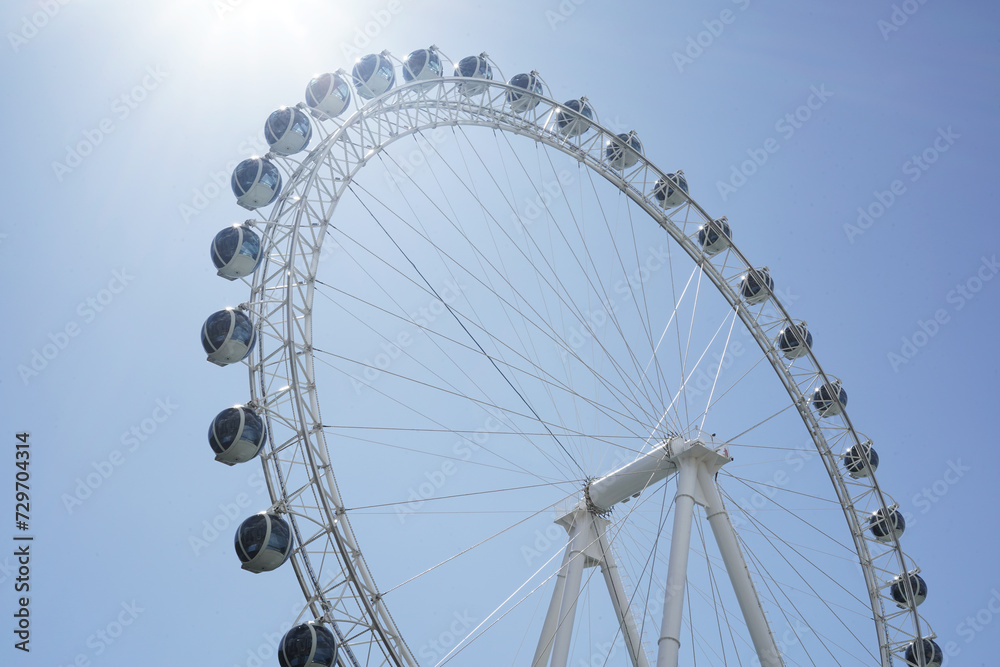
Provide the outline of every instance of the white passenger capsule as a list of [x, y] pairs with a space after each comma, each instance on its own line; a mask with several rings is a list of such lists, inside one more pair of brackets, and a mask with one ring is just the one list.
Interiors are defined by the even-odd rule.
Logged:
[[773, 293], [774, 283], [766, 267], [752, 269], [742, 276], [740, 282], [740, 294], [747, 305], [756, 305], [761, 303], [768, 299]]
[[610, 167], [617, 170], [623, 170], [636, 164], [643, 153], [643, 146], [634, 130], [626, 134], [619, 134], [614, 138], [607, 140], [605, 148], [605, 156]]
[[208, 356], [208, 361], [223, 366], [240, 361], [249, 355], [256, 342], [256, 332], [250, 319], [243, 313], [233, 308], [229, 308], [213, 313], [204, 323], [201, 335], [203, 347]]
[[256, 573], [274, 570], [287, 561], [293, 549], [293, 538], [289, 525], [274, 512], [261, 512], [245, 520], [237, 530], [234, 542], [235, 549], [243, 569]]
[[795, 323], [789, 323], [781, 329], [776, 339], [775, 344], [785, 357], [789, 359], [796, 359], [801, 357], [806, 354], [813, 344], [813, 336], [808, 330], [805, 322], [801, 321]]
[[245, 462], [257, 456], [266, 441], [266, 428], [260, 416], [251, 408], [240, 405], [236, 405], [219, 413], [211, 423], [208, 434], [209, 443], [216, 456], [216, 460], [229, 465]]
[[369, 54], [359, 58], [352, 71], [353, 82], [360, 97], [367, 99], [372, 99], [388, 91], [393, 87], [395, 80], [394, 68], [388, 57], [382, 54]]
[[443, 67], [437, 51], [432, 47], [428, 49], [421, 49], [411, 52], [403, 62], [402, 69], [403, 77], [405, 82], [418, 81], [427, 81], [439, 79], [443, 74]]
[[345, 110], [349, 103], [351, 94], [350, 87], [346, 79], [339, 73], [325, 73], [313, 78], [307, 86], [305, 96], [306, 103], [311, 109], [314, 116], [321, 120], [325, 120], [337, 117]]
[[522, 114], [536, 107], [540, 100], [539, 96], [543, 91], [542, 83], [536, 72], [516, 74], [507, 84], [524, 90], [524, 92], [517, 90], [507, 90], [506, 99], [511, 108], [515, 113]]
[[[478, 56], [469, 56], [462, 59], [455, 67], [454, 76], [469, 79], [493, 80], [492, 70], [485, 53]], [[459, 85], [459, 89], [464, 95], [469, 96], [480, 94], [486, 88], [485, 84], [472, 81], [463, 81]]]
[[888, 543], [892, 541], [893, 537], [897, 539], [902, 536], [905, 530], [905, 518], [895, 509], [889, 509], [888, 512], [880, 508], [872, 514], [869, 520], [869, 529], [874, 537], [881, 542]]
[[686, 201], [684, 194], [688, 193], [688, 184], [682, 170], [679, 170], [675, 173], [666, 174], [666, 178], [661, 178], [656, 181], [653, 192], [654, 196], [662, 207], [668, 210], [682, 204]]
[[835, 379], [831, 382], [825, 383], [815, 389], [813, 395], [812, 404], [814, 408], [821, 417], [827, 417], [839, 415], [847, 405], [848, 399], [847, 393], [839, 379]]
[[890, 595], [900, 608], [907, 608], [912, 601], [913, 606], [918, 606], [923, 603], [927, 596], [928, 591], [926, 582], [915, 571], [908, 574], [910, 589], [912, 592], [912, 596], [907, 592], [906, 583], [902, 575], [895, 577], [890, 588]]
[[709, 256], [713, 256], [723, 251], [730, 246], [732, 235], [730, 226], [726, 217], [721, 217], [701, 226], [698, 231], [698, 238], [699, 244], [705, 254]]
[[312, 131], [312, 127], [307, 115], [297, 108], [291, 107], [281, 107], [269, 115], [264, 128], [265, 138], [272, 152], [286, 156], [295, 154], [306, 148], [310, 142]]
[[913, 640], [907, 648], [904, 656], [908, 665], [916, 666], [920, 664], [918, 657], [918, 651], [923, 659], [923, 667], [941, 667], [944, 661], [944, 656], [940, 647], [932, 640], [928, 638]]
[[845, 451], [843, 461], [845, 469], [851, 477], [856, 479], [867, 477], [878, 468], [879, 461], [879, 457], [876, 451], [870, 443], [858, 443], [850, 447]]
[[[569, 100], [562, 105], [565, 109], [560, 109], [556, 115], [556, 125], [559, 132], [568, 137], [575, 137], [583, 134], [591, 128], [593, 117], [593, 109], [585, 97], [578, 100]], [[579, 116], [571, 112], [579, 113]]]
[[336, 663], [338, 648], [336, 640], [332, 632], [324, 625], [317, 622], [311, 622], [298, 625], [290, 629], [283, 637], [278, 647], [278, 658], [280, 667], [332, 667]]
[[239, 205], [249, 210], [253, 210], [273, 203], [278, 196], [282, 183], [281, 175], [277, 167], [266, 158], [258, 157], [251, 157], [239, 163], [234, 170], [231, 180], [231, 187]]
[[259, 265], [263, 257], [262, 247], [259, 236], [247, 226], [235, 224], [218, 232], [213, 240], [211, 248], [211, 255], [213, 263], [218, 271], [218, 275], [229, 280], [245, 277], [253, 273]]

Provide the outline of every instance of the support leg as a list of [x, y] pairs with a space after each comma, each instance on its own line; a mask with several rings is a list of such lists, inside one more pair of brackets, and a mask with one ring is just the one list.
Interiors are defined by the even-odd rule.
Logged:
[[762, 667], [781, 667], [782, 663], [775, 641], [771, 632], [742, 554], [735, 531], [725, 510], [720, 493], [708, 470], [703, 467], [699, 467], [698, 479], [701, 492], [706, 500], [708, 519], [735, 592], [750, 635]]
[[606, 526], [598, 526], [600, 547], [602, 555], [601, 566], [618, 621], [620, 625], [631, 662], [634, 667], [648, 667], [648, 661], [641, 644], [641, 637], [638, 631], [620, 575], [606, 535]]
[[677, 667], [679, 658], [680, 634], [693, 513], [695, 501], [694, 495], [698, 481], [697, 474], [698, 463], [691, 458], [681, 456], [678, 462], [679, 467], [674, 509], [674, 520], [666, 585], [664, 610], [658, 647], [657, 667]]
[[541, 635], [532, 663], [532, 667], [545, 667], [551, 652], [558, 620], [561, 603], [566, 581], [568, 566], [571, 556], [572, 543], [569, 542], [556, 578], [555, 585], [545, 619]]
[[573, 524], [568, 554], [567, 574], [560, 607], [558, 626], [555, 631], [551, 667], [566, 667], [575, 617], [576, 604], [579, 597], [585, 559], [584, 550], [592, 540], [591, 522], [588, 517], [577, 515]]

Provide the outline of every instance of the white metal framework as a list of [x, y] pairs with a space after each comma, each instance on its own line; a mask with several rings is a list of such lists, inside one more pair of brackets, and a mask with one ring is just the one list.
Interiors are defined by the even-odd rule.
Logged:
[[[793, 319], [774, 291], [763, 304], [750, 304], [740, 294], [740, 279], [755, 267], [734, 244], [717, 256], [706, 254], [697, 231], [713, 219], [686, 193], [680, 206], [664, 211], [654, 193], [667, 174], [643, 156], [625, 170], [609, 167], [606, 147], [616, 134], [598, 123], [576, 138], [559, 133], [555, 116], [573, 112], [543, 94], [527, 112], [512, 111], [508, 97], [522, 90], [492, 80], [470, 97], [455, 76], [397, 86], [331, 126], [304, 158], [275, 158], [287, 181], [267, 220], [259, 223], [266, 254], [244, 307], [258, 328], [258, 342], [249, 362], [252, 405], [267, 421], [269, 444], [261, 455], [274, 510], [287, 515], [296, 540], [291, 562], [307, 602], [302, 616], [329, 623], [341, 643], [340, 665], [416, 665], [419, 661], [467, 663], [478, 644], [494, 650], [489, 629], [500, 632], [532, 601], [534, 640], [490, 662], [561, 666], [594, 653], [578, 646], [589, 576], [600, 570], [612, 620], [603, 622], [632, 665], [723, 664], [899, 664], [915, 638], [933, 636], [912, 601], [899, 605], [888, 593], [896, 576], [916, 570], [893, 533], [878, 540], [869, 528], [871, 514], [895, 508], [872, 474], [851, 477], [841, 464], [844, 450], [871, 443], [856, 431], [845, 410], [821, 418], [811, 400], [815, 389], [831, 381], [810, 349], [794, 360], [781, 355], [774, 338]], [[555, 517], [569, 537], [561, 559], [528, 562], [519, 587], [445, 651], [419, 649], [406, 643], [386, 603], [398, 611], [410, 580], [395, 574], [390, 590], [379, 588], [367, 563], [377, 553], [416, 563], [420, 545], [374, 528], [362, 546], [353, 526], [377, 520], [341, 491], [344, 483], [381, 487], [383, 472], [352, 468], [349, 446], [406, 448], [392, 432], [417, 440], [434, 425], [488, 453], [466, 465], [529, 474], [565, 503]], [[319, 401], [327, 367], [362, 379], [364, 396], [400, 406], [370, 440], [338, 405]], [[729, 474], [728, 457], [773, 446], [784, 457], [797, 436], [811, 442], [798, 486], [778, 475]], [[315, 315], [324, 306], [365, 321], [393, 366], [340, 350], [339, 328]], [[380, 489], [385, 508], [473, 501], [477, 492], [457, 486], [408, 499], [401, 488]], [[436, 395], [494, 419], [486, 434], [504, 445], [474, 442], [467, 414], [447, 425], [436, 420]], [[785, 404], [773, 414], [746, 417], [765, 368]], [[508, 179], [517, 170], [559, 183], [536, 182], [535, 216], [525, 213]], [[652, 232], [666, 233], [667, 250], [652, 248], [663, 270], [638, 252], [645, 239], [626, 249], [619, 240]], [[439, 228], [427, 231], [420, 215], [433, 210], [468, 233], [468, 250]], [[414, 316], [385, 286], [423, 295], [436, 318]], [[506, 405], [477, 394], [479, 378], [490, 373], [511, 389]], [[486, 186], [497, 192], [480, 210], [458, 211], [438, 195], [456, 191], [484, 203]], [[563, 217], [593, 216], [595, 245], [575, 218], [576, 240], [554, 226], [558, 207]], [[502, 154], [517, 141], [538, 155], [538, 173]], [[378, 327], [395, 320], [432, 343], [411, 344]], [[608, 196], [573, 208], [566, 181]], [[770, 426], [795, 414], [805, 428], [778, 441]], [[841, 573], [804, 571], [827, 558], [856, 577], [840, 586]], [[537, 517], [547, 504], [524, 510], [509, 495], [492, 508]], [[693, 590], [689, 556], [704, 560], [708, 584]], [[476, 141], [498, 148], [472, 177]], [[440, 559], [442, 569], [458, 563], [492, 535]], [[408, 397], [431, 417], [401, 426]], [[397, 208], [383, 207], [379, 187], [405, 191]], [[534, 302], [516, 281], [526, 268], [541, 295]], [[801, 529], [771, 528], [763, 515], [770, 509]], [[629, 322], [642, 328], [643, 345], [621, 344]], [[463, 164], [448, 165], [446, 154], [470, 137]], [[837, 533], [827, 555], [807, 535]], [[354, 201], [363, 220], [343, 220], [340, 203]], [[446, 296], [440, 287], [449, 270], [463, 294]], [[710, 291], [720, 318], [700, 325]], [[716, 547], [697, 545], [702, 521], [710, 527]], [[436, 192], [414, 172], [452, 181]], [[668, 379], [664, 351], [670, 342], [678, 370]], [[504, 579], [506, 568], [471, 571], [475, 577]], [[564, 180], [553, 158], [580, 168]], [[756, 347], [734, 352], [739, 329]], [[531, 443], [519, 464], [511, 442]], [[603, 211], [603, 232], [595, 210], [614, 200], [616, 212]], [[440, 353], [453, 361], [444, 371], [432, 365]], [[392, 156], [397, 141], [419, 151]], [[581, 453], [596, 445], [605, 452], [586, 461]], [[724, 569], [730, 581], [725, 591], [713, 577]], [[489, 249], [480, 251], [486, 228], [495, 236]], [[367, 164], [381, 175], [361, 184]], [[561, 481], [547, 470], [550, 464], [568, 471]], [[428, 537], [445, 542], [452, 536], [442, 528]], [[504, 238], [507, 217], [521, 230]], [[495, 265], [503, 250], [513, 255], [509, 265]], [[591, 303], [572, 303], [574, 293], [594, 297]], [[440, 572], [436, 561], [413, 577]], [[757, 542], [779, 546], [761, 557]], [[847, 523], [828, 522], [831, 506]], [[442, 127], [449, 147], [432, 140]], [[760, 494], [769, 501], [766, 510], [752, 504]], [[806, 473], [829, 480], [821, 490]], [[492, 298], [477, 311], [476, 293]], [[387, 229], [408, 214], [417, 221]], [[600, 430], [616, 423], [623, 426], [613, 435]], [[434, 273], [434, 255], [448, 271]], [[537, 349], [543, 338], [555, 353]], [[813, 606], [824, 620], [810, 620]], [[330, 261], [329, 243], [340, 246]]]

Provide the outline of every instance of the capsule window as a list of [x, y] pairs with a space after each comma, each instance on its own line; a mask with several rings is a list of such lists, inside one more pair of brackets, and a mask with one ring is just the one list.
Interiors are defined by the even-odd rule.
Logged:
[[313, 645], [313, 633], [308, 625], [304, 624], [293, 628], [283, 637], [280, 648], [279, 661], [282, 667], [303, 667], [308, 664]]
[[277, 169], [263, 169], [258, 182], [274, 190], [278, 188], [280, 176]]
[[240, 189], [241, 193], [245, 193], [252, 188], [257, 178], [258, 173], [262, 170], [259, 160], [246, 161], [240, 164], [236, 171], [235, 178]]
[[233, 443], [240, 428], [241, 415], [239, 410], [230, 408], [218, 415], [211, 426], [209, 439], [211, 447], [216, 454], [221, 454], [227, 450]]
[[337, 644], [333, 633], [324, 625], [313, 622], [296, 626], [290, 629], [283, 637], [278, 648], [278, 660], [281, 667], [332, 667], [336, 661], [337, 651]]
[[384, 58], [379, 58], [378, 61], [379, 65], [378, 69], [379, 73], [387, 79], [391, 81], [394, 77], [394, 70], [391, 62]]
[[216, 266], [223, 266], [228, 263], [237, 252], [240, 244], [240, 231], [238, 227], [230, 227], [220, 232], [216, 237], [214, 246]]
[[415, 73], [419, 73], [424, 67], [427, 62], [427, 56], [426, 51], [418, 51], [411, 54], [407, 60], [405, 72], [409, 73], [411, 78]]
[[537, 93], [542, 93], [542, 87], [541, 83], [533, 74], [521, 73], [521, 74], [515, 75], [508, 83], [513, 86], [518, 87], [530, 92]]
[[261, 438], [263, 433], [263, 423], [249, 417], [252, 416], [247, 413], [242, 434], [242, 439], [257, 443]]
[[234, 328], [233, 338], [237, 340], [244, 341], [252, 340], [253, 336], [252, 324], [248, 320], [237, 318]]
[[330, 88], [330, 83], [331, 75], [327, 73], [316, 78], [311, 81], [307, 88], [307, 104], [313, 107], [317, 106], [322, 98], [326, 95]]
[[240, 246], [240, 254], [253, 258], [259, 257], [260, 251], [260, 238], [255, 234], [244, 234]]
[[290, 123], [291, 110], [286, 108], [277, 110], [269, 116], [268, 121], [265, 126], [265, 138], [268, 144], [273, 144], [284, 135]]
[[320, 635], [317, 638], [317, 646], [313, 656], [313, 662], [316, 663], [326, 665], [332, 665], [335, 659], [336, 653], [336, 646], [331, 644], [321, 644]]
[[298, 132], [304, 136], [309, 137], [311, 134], [311, 127], [305, 114], [301, 113], [292, 112], [293, 117], [290, 123], [290, 129]]
[[340, 77], [339, 75], [336, 75], [331, 78], [330, 89], [328, 95], [331, 96], [335, 96], [342, 101], [346, 101], [350, 95], [350, 90], [348, 86], [348, 82]]
[[375, 72], [378, 61], [378, 57], [375, 55], [366, 55], [355, 65], [354, 70], [355, 77], [364, 82], [368, 81]]
[[251, 517], [242, 524], [236, 536], [237, 552], [242, 562], [248, 562], [256, 556], [264, 542], [267, 532], [267, 515], [259, 514]]
[[471, 77], [481, 73], [480, 59], [474, 56], [470, 56], [462, 59], [459, 64], [458, 71], [461, 76]]
[[[274, 550], [282, 553], [286, 550], [290, 540], [290, 530], [284, 522], [276, 521], [271, 521], [271, 534], [268, 541], [268, 547]], [[261, 534], [261, 539], [264, 537]]]
[[207, 321], [205, 327], [205, 337], [213, 349], [217, 350], [221, 347], [228, 337], [233, 318], [229, 311], [223, 311]]

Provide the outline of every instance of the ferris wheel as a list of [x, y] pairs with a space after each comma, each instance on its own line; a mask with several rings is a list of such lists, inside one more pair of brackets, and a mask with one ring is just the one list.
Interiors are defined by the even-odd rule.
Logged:
[[845, 384], [824, 370], [813, 351], [826, 342], [782, 304], [793, 300], [777, 276], [739, 251], [740, 224], [708, 215], [691, 196], [683, 171], [664, 171], [651, 162], [636, 130], [603, 125], [586, 97], [559, 103], [535, 70], [506, 79], [487, 54], [462, 58], [446, 76], [443, 53], [431, 46], [396, 62], [388, 52], [364, 56], [352, 68], [315, 76], [306, 87], [305, 102], [275, 110], [264, 125], [270, 153], [240, 162], [231, 179], [238, 204], [261, 215], [218, 232], [211, 253], [220, 276], [250, 285], [248, 300], [210, 315], [201, 332], [209, 362], [249, 367], [250, 400], [219, 412], [208, 432], [217, 460], [230, 465], [261, 459], [272, 504], [241, 524], [234, 541], [242, 567], [254, 573], [292, 567], [305, 599], [301, 616], [278, 647], [281, 665], [658, 665], [940, 665], [944, 657], [919, 609], [928, 587], [903, 548], [904, 515], [875, 479], [880, 457], [848, 417]]

